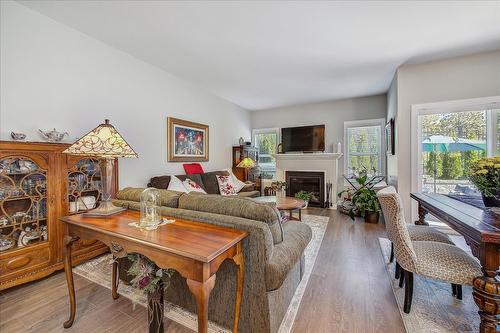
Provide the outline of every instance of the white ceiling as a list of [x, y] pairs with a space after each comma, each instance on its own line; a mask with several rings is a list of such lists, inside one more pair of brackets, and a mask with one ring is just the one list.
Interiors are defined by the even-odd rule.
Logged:
[[19, 1], [31, 8], [182, 78], [189, 80], [242, 107], [253, 110], [303, 103], [376, 94], [386, 92], [397, 67], [404, 63], [428, 60], [500, 48], [500, 1], [478, 1], [462, 2], [448, 1], [430, 2], [358, 1], [354, 2], [278, 1], [169, 1], [38, 1]]

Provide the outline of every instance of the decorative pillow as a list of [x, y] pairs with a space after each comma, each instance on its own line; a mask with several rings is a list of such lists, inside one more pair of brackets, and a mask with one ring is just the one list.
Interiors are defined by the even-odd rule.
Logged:
[[220, 175], [216, 175], [217, 180], [218, 182], [220, 194], [224, 196], [232, 196], [237, 194], [237, 193], [233, 184], [230, 176]]
[[188, 192], [183, 183], [180, 179], [175, 176], [171, 176], [170, 179], [167, 190], [181, 192], [187, 193]]
[[183, 164], [183, 167], [187, 175], [194, 174], [203, 174], [204, 172], [203, 168], [202, 168], [201, 164], [197, 163], [191, 163], [189, 164]]
[[182, 182], [182, 183], [188, 193], [193, 192], [199, 192], [205, 194], [206, 194], [206, 192], [202, 187], [192, 180], [188, 178]]
[[239, 193], [247, 184], [243, 182], [236, 177], [232, 171], [233, 170], [229, 168], [224, 170], [229, 173], [229, 174], [236, 193]]

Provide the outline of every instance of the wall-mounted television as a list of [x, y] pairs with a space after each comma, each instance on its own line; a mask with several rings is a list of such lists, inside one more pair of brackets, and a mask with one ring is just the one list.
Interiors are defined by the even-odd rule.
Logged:
[[281, 129], [282, 153], [291, 152], [308, 152], [325, 151], [325, 141], [324, 139], [325, 125], [314, 125], [312, 126], [307, 126], [283, 128]]

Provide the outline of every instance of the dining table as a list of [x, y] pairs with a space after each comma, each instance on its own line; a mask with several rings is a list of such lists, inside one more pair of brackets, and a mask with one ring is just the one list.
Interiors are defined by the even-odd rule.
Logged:
[[477, 306], [480, 319], [480, 333], [487, 333], [500, 332], [500, 207], [484, 207], [477, 199], [434, 193], [410, 193], [411, 198], [418, 202], [418, 219], [414, 224], [421, 225], [428, 225], [425, 219], [428, 213], [432, 215], [449, 226], [464, 237], [471, 250], [473, 255], [479, 259], [483, 274], [473, 279], [472, 285], [473, 290], [472, 295]]

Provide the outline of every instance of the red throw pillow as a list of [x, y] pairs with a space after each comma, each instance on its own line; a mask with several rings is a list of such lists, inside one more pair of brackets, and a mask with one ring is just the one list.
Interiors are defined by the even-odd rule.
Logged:
[[201, 164], [197, 163], [191, 163], [189, 164], [183, 164], [184, 169], [186, 174], [188, 175], [195, 174], [203, 174], [204, 172], [202, 167]]

